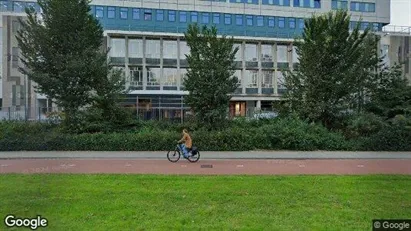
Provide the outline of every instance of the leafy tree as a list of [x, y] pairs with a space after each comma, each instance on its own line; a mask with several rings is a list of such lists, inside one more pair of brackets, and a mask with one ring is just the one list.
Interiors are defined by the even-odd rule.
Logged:
[[359, 22], [351, 33], [350, 30], [350, 17], [346, 11], [339, 11], [318, 16], [314, 16], [306, 21], [302, 39], [296, 39], [295, 43], [299, 57], [299, 67], [295, 72], [285, 72], [285, 84], [288, 90], [285, 95], [286, 103], [284, 108], [313, 121], [319, 121], [329, 128], [341, 116], [342, 112], [352, 109], [361, 110], [364, 98], [369, 94], [369, 90], [375, 81], [375, 70], [379, 68], [380, 59], [377, 52], [378, 37], [367, 28], [362, 34]]
[[402, 70], [401, 65], [395, 65], [392, 67], [386, 67], [381, 70], [378, 74], [378, 83], [375, 88], [372, 89], [371, 94], [370, 101], [366, 105], [367, 110], [384, 118], [389, 119], [393, 118], [397, 115], [402, 115], [411, 116], [411, 86], [409, 85], [407, 80], [404, 76]]
[[97, 19], [90, 14], [89, 0], [39, 0], [38, 3], [42, 10], [41, 17], [31, 9], [26, 9], [27, 19], [19, 21], [22, 26], [18, 33], [17, 38], [20, 49], [23, 66], [20, 71], [38, 84], [37, 91], [46, 95], [54, 100], [65, 112], [65, 122], [69, 125], [75, 125], [77, 116], [80, 108], [92, 104], [96, 98], [96, 94], [106, 98], [107, 86], [111, 84], [107, 78], [110, 68], [107, 62], [106, 53], [101, 50], [103, 38], [103, 30]]
[[208, 28], [205, 26], [201, 29], [195, 24], [190, 26], [185, 34], [186, 41], [190, 49], [190, 53], [187, 57], [189, 68], [184, 84], [189, 93], [185, 101], [191, 106], [195, 113], [197, 121], [207, 126], [213, 127], [224, 121], [227, 115], [229, 101], [233, 92], [237, 87], [237, 78], [233, 76], [235, 67], [234, 64], [235, 55], [239, 48], [233, 49], [234, 39], [225, 37], [217, 38], [217, 31], [216, 27]]

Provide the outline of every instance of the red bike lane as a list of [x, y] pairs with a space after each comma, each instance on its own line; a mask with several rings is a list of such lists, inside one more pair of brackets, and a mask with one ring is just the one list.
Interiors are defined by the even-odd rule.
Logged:
[[268, 160], [244, 159], [214, 160], [201, 160], [196, 163], [191, 163], [184, 159], [180, 159], [178, 163], [172, 163], [167, 160], [139, 159], [0, 159], [0, 174], [17, 173], [29, 174], [42, 173], [62, 173], [85, 174], [162, 174], [166, 175], [173, 174], [196, 175], [356, 175], [379, 174], [392, 174], [411, 175], [411, 159], [307, 159], [303, 160], [293, 159], [266, 159]]

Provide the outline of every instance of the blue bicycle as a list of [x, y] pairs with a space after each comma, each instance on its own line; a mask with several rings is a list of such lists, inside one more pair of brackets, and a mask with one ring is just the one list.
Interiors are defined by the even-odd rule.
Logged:
[[[180, 158], [183, 152], [181, 149], [180, 145], [176, 145], [176, 148], [173, 150], [168, 151], [167, 156], [167, 157], [169, 161], [174, 163], [178, 161]], [[194, 163], [198, 161], [200, 158], [200, 152], [199, 152], [197, 147], [193, 146], [191, 149], [187, 150], [189, 155], [186, 159], [190, 162]]]

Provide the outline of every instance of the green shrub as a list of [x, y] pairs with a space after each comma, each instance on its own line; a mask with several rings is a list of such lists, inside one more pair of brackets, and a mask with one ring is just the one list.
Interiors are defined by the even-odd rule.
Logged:
[[407, 127], [399, 125], [394, 124], [392, 125], [385, 125], [378, 133], [374, 134], [366, 139], [365, 138], [362, 145], [360, 148], [364, 150], [377, 151], [411, 151], [411, 129]]

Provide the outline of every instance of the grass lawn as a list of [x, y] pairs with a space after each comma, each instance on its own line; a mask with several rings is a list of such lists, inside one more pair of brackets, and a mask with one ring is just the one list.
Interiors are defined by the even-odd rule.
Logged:
[[[33, 217], [40, 215], [48, 219], [50, 226], [38, 230], [197, 230], [233, 230], [237, 229], [260, 230], [371, 230], [371, 220], [379, 218], [411, 218], [411, 176], [276, 176], [272, 177], [238, 176], [185, 176], [121, 175], [59, 175], [0, 175], [0, 215], [2, 220], [8, 214], [14, 214], [20, 217]], [[0, 230], [4, 230], [6, 225], [1, 221]]]

